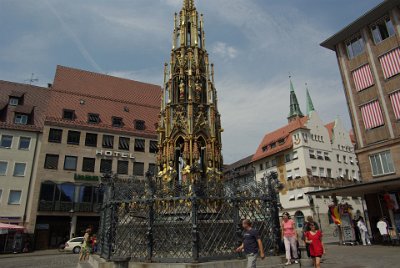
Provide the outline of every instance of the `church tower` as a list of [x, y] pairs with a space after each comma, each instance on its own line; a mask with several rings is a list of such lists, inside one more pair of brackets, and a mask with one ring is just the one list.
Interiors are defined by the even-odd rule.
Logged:
[[222, 158], [221, 151], [221, 123], [217, 103], [217, 95], [214, 83], [214, 71], [213, 64], [210, 65], [205, 45], [205, 39], [203, 15], [199, 15], [192, 0], [184, 0], [183, 6], [179, 14], [175, 13], [170, 64], [165, 63], [164, 72], [164, 83], [160, 116], [160, 121], [158, 127], [159, 138], [157, 162], [160, 170], [158, 176], [164, 184], [168, 184], [171, 189], [183, 185], [190, 185], [199, 180], [206, 181], [212, 180], [219, 181], [221, 177]]
[[305, 117], [301, 111], [300, 108], [295, 91], [294, 90], [293, 84], [291, 80], [290, 81], [290, 110], [288, 118], [287, 118], [289, 123], [297, 118]]

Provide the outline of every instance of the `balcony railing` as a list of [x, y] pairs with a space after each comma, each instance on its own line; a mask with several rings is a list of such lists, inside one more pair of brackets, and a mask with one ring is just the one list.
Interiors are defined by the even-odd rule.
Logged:
[[68, 212], [72, 210], [75, 212], [99, 212], [100, 207], [102, 203], [97, 203], [77, 202], [73, 202], [51, 201], [43, 201], [43, 200], [39, 202], [39, 206], [38, 211], [43, 211], [64, 212]]

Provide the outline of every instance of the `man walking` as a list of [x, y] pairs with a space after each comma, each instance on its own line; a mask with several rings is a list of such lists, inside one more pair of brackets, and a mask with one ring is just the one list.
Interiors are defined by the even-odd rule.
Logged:
[[244, 229], [243, 238], [243, 242], [241, 246], [236, 249], [236, 252], [240, 252], [244, 251], [247, 257], [248, 262], [247, 263], [247, 268], [256, 268], [256, 260], [259, 253], [262, 260], [263, 259], [265, 258], [264, 251], [261, 239], [259, 234], [257, 230], [252, 228], [252, 224], [250, 220], [246, 219], [242, 221], [242, 226]]

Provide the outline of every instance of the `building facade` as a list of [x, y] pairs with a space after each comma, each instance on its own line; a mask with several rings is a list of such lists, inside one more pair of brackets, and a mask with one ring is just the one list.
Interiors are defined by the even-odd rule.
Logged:
[[[323, 229], [329, 234], [328, 228], [333, 230], [334, 225], [329, 225], [328, 206], [332, 204], [332, 198], [327, 195], [315, 195], [307, 196], [306, 193], [316, 190], [357, 183], [360, 181], [359, 172], [351, 136], [345, 129], [340, 119], [325, 125], [316, 112], [307, 89], [307, 115], [304, 116], [300, 109], [292, 83], [290, 82], [291, 89], [290, 104], [290, 111], [287, 125], [265, 135], [252, 159], [255, 170], [256, 178], [260, 179], [271, 171], [277, 172], [279, 180], [284, 186], [280, 193], [280, 200], [284, 211], [288, 212], [295, 217], [298, 229], [302, 228], [305, 217], [310, 215], [319, 220]], [[342, 197], [339, 202], [351, 204], [354, 211], [361, 210], [361, 199], [357, 198], [353, 199]]]
[[71, 236], [80, 236], [87, 227], [92, 227], [94, 232], [97, 232], [99, 221], [99, 209], [104, 195], [99, 187], [99, 178], [105, 173], [112, 173], [127, 179], [133, 176], [144, 178], [145, 172], [150, 169], [154, 172], [157, 148], [156, 125], [158, 118], [161, 88], [157, 86], [61, 66], [58, 65], [53, 85], [50, 90], [51, 94], [44, 124], [42, 141], [38, 158], [38, 165], [28, 209], [26, 227], [28, 232], [35, 233], [35, 249], [42, 249], [56, 247]]
[[26, 205], [31, 188], [32, 181], [37, 168], [37, 161], [41, 145], [41, 141], [44, 118], [44, 114], [49, 96], [49, 89], [23, 84], [0, 81], [0, 222], [21, 225], [25, 224], [27, 213], [27, 207]]
[[393, 231], [400, 232], [400, 213], [398, 205], [400, 189], [400, 75], [400, 0], [388, 0], [383, 2], [326, 40], [321, 45], [336, 52], [339, 67], [343, 82], [345, 94], [357, 142], [356, 153], [360, 163], [361, 173], [365, 185], [361, 185], [356, 188], [337, 190], [343, 192], [351, 191], [353, 195], [365, 196], [367, 204], [369, 217], [373, 233], [377, 233], [376, 223], [383, 216], [390, 218], [389, 224]]

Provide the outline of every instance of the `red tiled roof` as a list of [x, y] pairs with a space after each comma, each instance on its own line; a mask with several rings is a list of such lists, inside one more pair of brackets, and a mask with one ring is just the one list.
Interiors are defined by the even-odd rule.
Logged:
[[[304, 128], [308, 118], [307, 116], [295, 119], [285, 126], [272, 132], [265, 135], [262, 141], [259, 145], [257, 150], [252, 159], [253, 162], [258, 160], [269, 156], [285, 150], [290, 148], [293, 146], [292, 141], [291, 132], [292, 132], [300, 128]], [[276, 147], [271, 149], [270, 147], [265, 151], [263, 151], [263, 147], [283, 139], [284, 141], [282, 144], [276, 143]]]
[[[161, 98], [161, 87], [130, 80], [59, 66], [58, 66], [52, 90], [52, 95], [47, 114], [46, 123], [56, 124], [64, 126], [73, 126], [78, 125], [82, 127], [94, 128], [102, 130], [106, 129], [113, 132], [125, 132], [136, 135], [143, 136], [156, 136], [156, 131], [155, 124], [158, 123], [158, 117], [160, 110]], [[75, 120], [66, 120], [62, 118], [63, 114], [63, 109], [75, 110]], [[124, 125], [122, 128], [112, 127], [112, 117], [122, 117]], [[88, 113], [99, 114], [100, 120], [99, 124], [88, 123]], [[141, 120], [145, 121], [145, 130], [136, 130], [134, 127], [134, 120]]]
[[57, 66], [53, 87], [54, 90], [100, 97], [112, 100], [135, 103], [144, 106], [149, 106], [160, 107], [161, 87], [157, 85], [150, 84], [102, 74], [82, 70], [61, 66]]
[[[46, 88], [25, 84], [23, 84], [5, 81], [0, 80], [0, 108], [2, 107], [0, 122], [0, 128], [14, 129], [32, 131], [41, 131], [44, 121], [46, 109], [50, 94], [50, 90]], [[21, 112], [29, 114], [33, 111], [34, 121], [32, 125], [23, 125], [14, 123], [14, 118], [15, 112]], [[10, 96], [19, 97], [23, 97], [23, 105], [13, 106], [8, 105], [9, 99]]]
[[333, 130], [335, 126], [335, 121], [331, 122], [325, 125], [325, 127], [328, 131], [330, 139], [331, 140], [332, 140], [333, 132]]

